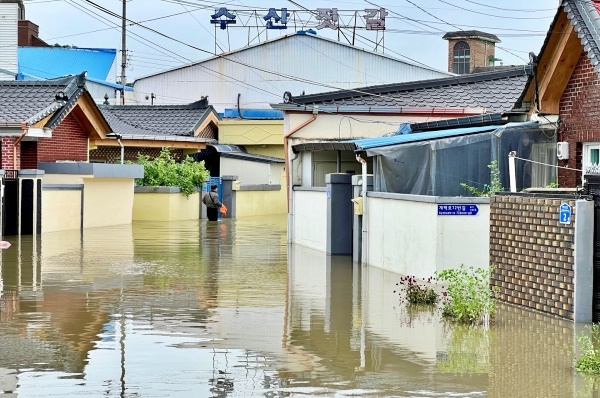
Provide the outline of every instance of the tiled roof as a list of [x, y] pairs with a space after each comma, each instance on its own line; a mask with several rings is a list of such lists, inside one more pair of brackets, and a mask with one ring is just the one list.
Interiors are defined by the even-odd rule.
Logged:
[[582, 45], [596, 71], [600, 75], [600, 2], [593, 0], [563, 0], [562, 6], [579, 37]]
[[449, 32], [445, 34], [442, 38], [446, 40], [455, 39], [460, 39], [477, 38], [497, 43], [501, 41], [496, 35], [480, 31], [474, 30], [469, 30], [467, 31], [461, 31]]
[[20, 123], [25, 122], [30, 125], [35, 124], [49, 115], [54, 114], [46, 126], [50, 128], [56, 127], [83, 93], [86, 79], [85, 72], [77, 76], [71, 76], [57, 79], [38, 81], [0, 81], [0, 122], [11, 123]]
[[62, 76], [79, 74], [85, 69], [88, 73], [87, 77], [100, 80], [106, 80], [112, 68], [116, 55], [116, 49], [86, 48], [39, 47], [18, 47], [18, 72], [24, 75], [41, 79], [50, 79]]
[[115, 105], [111, 106], [103, 105], [99, 107], [102, 113], [108, 122], [113, 132], [128, 135], [138, 135], [185, 136], [193, 136], [196, 130], [211, 112], [216, 115], [214, 108], [208, 105], [208, 101], [204, 99], [187, 105], [123, 105]]
[[[518, 99], [526, 83], [531, 71], [530, 67], [522, 66], [512, 69], [422, 81], [370, 87], [353, 90], [344, 90], [327, 93], [293, 97], [293, 103], [301, 105], [385, 107], [415, 107], [486, 108], [486, 112], [492, 113], [510, 110]], [[366, 94], [357, 94], [357, 91]]]

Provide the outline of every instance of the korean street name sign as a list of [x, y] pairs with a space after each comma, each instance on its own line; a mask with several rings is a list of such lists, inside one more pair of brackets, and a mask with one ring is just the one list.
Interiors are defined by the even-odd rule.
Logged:
[[471, 204], [438, 204], [438, 216], [442, 215], [455, 216], [472, 216], [477, 215], [479, 210], [477, 205]]

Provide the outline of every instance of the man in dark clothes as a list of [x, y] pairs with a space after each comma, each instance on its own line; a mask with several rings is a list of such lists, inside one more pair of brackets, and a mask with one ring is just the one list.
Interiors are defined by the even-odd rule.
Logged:
[[223, 205], [219, 200], [219, 196], [217, 192], [218, 185], [213, 184], [211, 187], [211, 191], [205, 194], [202, 200], [202, 202], [206, 205], [207, 209], [207, 216], [209, 221], [217, 221], [218, 219], [219, 208]]

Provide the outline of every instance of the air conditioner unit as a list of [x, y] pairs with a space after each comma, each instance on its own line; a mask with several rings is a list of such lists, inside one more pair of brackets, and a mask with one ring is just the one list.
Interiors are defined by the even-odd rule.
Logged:
[[569, 157], [569, 146], [568, 142], [558, 142], [557, 145], [557, 158], [560, 160], [567, 160]]

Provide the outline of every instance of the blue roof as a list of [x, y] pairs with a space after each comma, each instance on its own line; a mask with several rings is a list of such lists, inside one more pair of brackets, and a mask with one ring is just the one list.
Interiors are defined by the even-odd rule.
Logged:
[[[269, 109], [242, 109], [242, 114], [243, 118], [252, 119], [266, 119], [283, 120], [284, 116], [284, 112], [279, 110]], [[239, 110], [227, 108], [224, 112], [222, 118], [240, 118]]]
[[356, 140], [352, 141], [356, 145], [356, 150], [365, 150], [380, 147], [414, 142], [425, 141], [462, 135], [465, 135], [492, 131], [504, 126], [502, 125], [492, 125], [488, 126], [484, 126], [463, 128], [442, 130], [415, 133], [383, 137], [372, 138]]
[[41, 47], [18, 47], [18, 70], [19, 74], [25, 75], [23, 80], [50, 79], [70, 75], [78, 75], [84, 71], [88, 72], [87, 78], [102, 80], [106, 80], [112, 68], [116, 55], [116, 49], [83, 48]]

